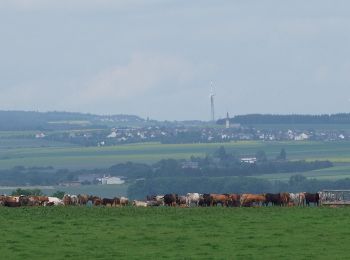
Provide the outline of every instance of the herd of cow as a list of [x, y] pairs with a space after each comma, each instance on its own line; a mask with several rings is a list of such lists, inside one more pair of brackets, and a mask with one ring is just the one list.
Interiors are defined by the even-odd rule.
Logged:
[[270, 206], [309, 206], [311, 202], [316, 207], [326, 199], [324, 192], [312, 193], [303, 192], [301, 193], [278, 193], [274, 194], [270, 193], [262, 194], [209, 194], [189, 193], [185, 196], [181, 196], [177, 194], [171, 194], [147, 196], [146, 201], [134, 200], [130, 203], [127, 197], [102, 198], [97, 196], [81, 195], [66, 195], [61, 199], [55, 197], [43, 196], [10, 196], [0, 195], [0, 205], [9, 207], [32, 206], [82, 206], [89, 204], [95, 206], [109, 206], [114, 207], [132, 205], [138, 207], [167, 206], [192, 207], [192, 206], [203, 207], [208, 207], [220, 205], [226, 207], [235, 207]]
[[70, 195], [66, 194], [62, 199], [56, 197], [42, 196], [23, 196], [25, 195], [17, 196], [12, 196], [0, 195], [0, 205], [10, 207], [33, 206], [79, 206], [77, 205], [83, 206], [89, 204], [97, 206], [124, 206], [129, 205], [129, 201], [127, 198], [123, 197], [118, 198], [116, 197], [112, 199], [106, 198], [101, 198], [96, 196], [82, 195], [81, 194], [77, 195]]
[[311, 202], [314, 206], [319, 206], [325, 196], [322, 192], [314, 193], [300, 192], [302, 193], [290, 193], [284, 192], [280, 193], [250, 194], [210, 194], [188, 193], [184, 196], [172, 193], [173, 194], [157, 195], [147, 196], [146, 201], [135, 200], [130, 203], [127, 197], [101, 198], [97, 196], [81, 195], [66, 195], [61, 199], [55, 197], [41, 196], [10, 196], [0, 195], [0, 205], [9, 207], [32, 206], [82, 206], [89, 204], [95, 206], [109, 206], [114, 207], [132, 205], [138, 207], [167, 206], [171, 206], [190, 207], [194, 206], [201, 207], [210, 207], [219, 205], [227, 207], [234, 207], [271, 206], [309, 206]]
[[189, 193], [185, 196], [180, 196], [176, 194], [171, 194], [152, 196], [147, 196], [147, 201], [133, 201], [133, 205], [138, 206], [158, 206], [162, 205], [169, 206], [176, 206], [189, 207], [193, 206], [202, 207], [207, 207], [220, 205], [227, 207], [235, 207], [270, 206], [268, 205], [277, 206], [310, 206], [310, 202], [314, 205], [319, 206], [324, 196], [323, 192], [315, 193], [309, 193], [303, 192], [301, 193], [278, 193], [274, 194], [270, 193], [262, 194], [209, 194]]

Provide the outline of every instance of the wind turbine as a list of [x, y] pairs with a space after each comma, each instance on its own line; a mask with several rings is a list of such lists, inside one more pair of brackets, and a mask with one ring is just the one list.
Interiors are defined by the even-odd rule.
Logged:
[[215, 112], [214, 99], [215, 95], [213, 86], [213, 82], [211, 80], [211, 92], [209, 96], [210, 97], [211, 107], [211, 118], [212, 122], [215, 122]]

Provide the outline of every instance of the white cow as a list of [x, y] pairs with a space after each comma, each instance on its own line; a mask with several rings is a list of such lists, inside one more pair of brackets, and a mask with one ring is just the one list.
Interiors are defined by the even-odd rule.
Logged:
[[[52, 203], [54, 204], [52, 205], [59, 206], [64, 205], [63, 200], [60, 199], [56, 197], [48, 197], [48, 201], [49, 199], [48, 203]], [[46, 205], [47, 203], [45, 203], [45, 207]]]
[[164, 205], [164, 195], [157, 195], [156, 197], [155, 195], [155, 200], [159, 203], [161, 203], [161, 205]]
[[302, 191], [301, 193], [289, 193], [290, 197], [290, 201], [296, 206], [304, 206], [305, 204], [305, 195]]
[[290, 198], [290, 202], [292, 202], [294, 206], [299, 206], [299, 194], [297, 193], [289, 193]]
[[147, 202], [143, 201], [141, 201], [133, 200], [133, 206], [140, 207], [147, 207], [148, 206]]
[[121, 197], [120, 200], [120, 205], [122, 206], [126, 206], [130, 203], [129, 202], [128, 198], [124, 197]]
[[79, 200], [77, 195], [70, 195], [71, 201], [73, 206], [74, 205], [78, 205], [79, 204]]
[[196, 206], [198, 206], [200, 198], [200, 194], [198, 193], [187, 193], [186, 198], [186, 204], [189, 208], [193, 202], [194, 204], [195, 202]]

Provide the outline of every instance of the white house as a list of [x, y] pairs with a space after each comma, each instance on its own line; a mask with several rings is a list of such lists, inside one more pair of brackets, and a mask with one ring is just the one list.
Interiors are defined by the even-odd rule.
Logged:
[[241, 158], [241, 162], [253, 164], [256, 163], [257, 159], [254, 157], [248, 157], [246, 158]]
[[309, 137], [307, 134], [303, 133], [302, 133], [299, 135], [295, 136], [294, 140], [297, 141], [307, 140]]
[[125, 181], [118, 177], [107, 176], [105, 176], [100, 179], [101, 180], [101, 184], [105, 185], [110, 184], [123, 184], [124, 182]]
[[114, 131], [110, 133], [107, 137], [108, 138], [116, 138], [117, 137], [117, 133]]
[[45, 134], [41, 132], [42, 133], [37, 133], [35, 136], [35, 138], [39, 139], [40, 138], [44, 138], [47, 136]]

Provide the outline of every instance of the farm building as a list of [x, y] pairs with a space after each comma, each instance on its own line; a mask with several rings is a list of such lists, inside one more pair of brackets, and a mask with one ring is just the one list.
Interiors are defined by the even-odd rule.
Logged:
[[101, 183], [101, 184], [105, 185], [114, 184], [122, 184], [124, 183], [124, 179], [123, 181], [120, 177], [118, 177], [105, 176], [100, 179]]

